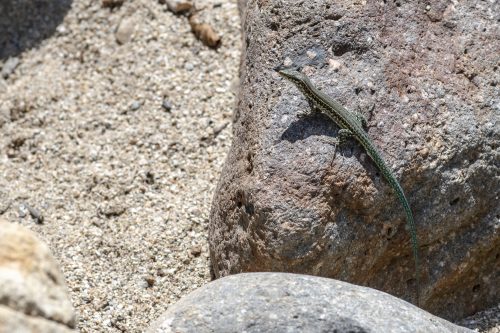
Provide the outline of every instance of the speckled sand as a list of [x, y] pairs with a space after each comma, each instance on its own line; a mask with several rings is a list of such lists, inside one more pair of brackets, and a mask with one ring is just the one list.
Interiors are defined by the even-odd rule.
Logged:
[[[0, 83], [0, 129], [0, 198], [7, 210], [1, 215], [7, 220], [19, 222], [34, 230], [49, 244], [64, 273], [78, 317], [80, 332], [141, 332], [171, 304], [187, 293], [210, 281], [207, 239], [208, 216], [212, 197], [231, 139], [231, 120], [237, 86], [240, 49], [240, 21], [235, 1], [196, 1], [203, 16], [222, 35], [222, 46], [216, 51], [207, 48], [194, 37], [186, 17], [173, 15], [157, 1], [125, 1], [123, 7], [112, 10], [101, 7], [101, 1], [75, 0], [55, 33], [35, 47], [19, 54], [20, 64], [8, 79]], [[115, 40], [115, 29], [123, 17], [135, 22], [135, 30], [130, 41], [120, 46]], [[36, 224], [24, 208], [25, 203], [39, 210], [44, 218], [44, 224]], [[161, 106], [165, 99], [173, 106], [169, 112]], [[11, 118], [10, 110], [15, 110], [16, 116]]]

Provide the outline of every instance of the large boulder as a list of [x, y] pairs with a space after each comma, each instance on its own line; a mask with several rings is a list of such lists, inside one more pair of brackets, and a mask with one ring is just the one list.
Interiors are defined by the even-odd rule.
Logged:
[[37, 239], [34, 233], [17, 224], [5, 222], [0, 219], [0, 333], [15, 332], [45, 332], [64, 333], [75, 332], [75, 314], [69, 297], [64, 279], [57, 264], [46, 245]]
[[394, 194], [364, 150], [353, 141], [338, 149], [327, 142], [337, 135], [338, 127], [324, 115], [312, 114], [305, 98], [291, 83], [280, 78], [272, 69], [277, 66], [287, 65], [299, 68], [323, 91], [354, 112], [359, 108], [368, 120], [367, 131], [406, 192], [415, 217], [421, 253], [421, 304], [426, 310], [449, 319], [458, 319], [498, 303], [500, 299], [499, 144], [498, 55], [500, 51], [499, 31], [495, 16], [500, 10], [500, 3], [485, 4], [481, 1], [454, 2], [332, 1], [327, 0], [295, 1], [289, 0], [241, 1], [244, 48], [241, 65], [241, 83], [234, 125], [234, 138], [212, 206], [209, 237], [213, 274], [218, 277], [240, 272], [277, 271], [304, 273], [339, 279], [379, 289], [415, 303], [414, 265], [403, 209]]
[[199, 333], [212, 332], [343, 332], [390, 332], [464, 333], [473, 331], [450, 323], [401, 300], [379, 291], [330, 279], [304, 275], [281, 273], [246, 273], [223, 278], [210, 283], [191, 293], [172, 306], [149, 328], [148, 333], [187, 332]]

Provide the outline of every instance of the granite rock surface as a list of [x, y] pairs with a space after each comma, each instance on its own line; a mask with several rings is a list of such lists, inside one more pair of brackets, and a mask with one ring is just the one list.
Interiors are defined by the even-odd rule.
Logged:
[[474, 332], [468, 329], [454, 325], [406, 302], [379, 291], [335, 280], [311, 276], [285, 273], [246, 273], [223, 278], [210, 283], [186, 296], [167, 310], [165, 314], [149, 328], [148, 333], [185, 332], [352, 332], [360, 333], [367, 332], [429, 332], [444, 333]]

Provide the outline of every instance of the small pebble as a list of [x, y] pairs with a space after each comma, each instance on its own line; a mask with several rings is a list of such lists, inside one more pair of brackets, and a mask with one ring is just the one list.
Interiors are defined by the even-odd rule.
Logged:
[[139, 101], [133, 101], [131, 105], [130, 104], [130, 108], [133, 112], [134, 111], [138, 110], [141, 106], [141, 102]]
[[166, 100], [163, 100], [162, 104], [162, 108], [166, 111], [168, 112], [171, 111], [172, 107], [173, 107], [170, 101], [169, 101], [165, 99]]
[[147, 281], [148, 287], [152, 287], [155, 283], [156, 280], [155, 280], [154, 276], [150, 275], [146, 276], [145, 279], [146, 283]]
[[124, 44], [130, 41], [132, 35], [135, 29], [135, 23], [133, 19], [131, 18], [125, 18], [120, 21], [120, 22], [116, 31], [115, 34], [116, 41], [120, 44]]
[[197, 257], [201, 254], [202, 250], [201, 246], [199, 245], [195, 245], [193, 246], [192, 246], [190, 251], [193, 256]]
[[0, 215], [5, 213], [10, 207], [11, 205], [11, 201], [7, 193], [0, 190]]
[[21, 217], [21, 219], [25, 217], [26, 217], [27, 213], [27, 209], [25, 205], [24, 204], [20, 204], [22, 205], [19, 205], [18, 210], [18, 215], [20, 219]]
[[44, 218], [40, 211], [35, 208], [25, 204], [25, 206], [33, 219], [37, 224], [43, 224], [44, 220]]
[[177, 14], [191, 10], [193, 6], [193, 1], [191, 0], [165, 0], [166, 4], [167, 4], [168, 10], [176, 14]]
[[15, 57], [11, 57], [5, 62], [2, 68], [1, 74], [4, 79], [8, 78], [14, 71], [19, 64], [20, 62], [19, 58]]
[[313, 51], [308, 50], [306, 53], [308, 57], [308, 58], [312, 60], [313, 59], [317, 56], [317, 53]]
[[328, 59], [329, 66], [332, 70], [336, 71], [340, 68], [341, 64], [340, 62], [330, 58], [331, 59]]
[[117, 203], [111, 203], [99, 208], [98, 212], [108, 218], [122, 215], [126, 210], [126, 208], [124, 205]]
[[[3, 93], [5, 93], [7, 90], [7, 84], [3, 77], [1, 75], [0, 77], [0, 94]], [[1, 120], [2, 120], [0, 116], [0, 128], [2, 125]], [[1, 109], [0, 112], [1, 114]]]
[[109, 8], [114, 9], [112, 8], [119, 7], [123, 4], [124, 0], [102, 0], [102, 7]]
[[293, 61], [288, 57], [286, 57], [283, 63], [284, 66], [286, 67], [290, 67], [293, 63]]
[[214, 127], [213, 133], [214, 137], [217, 137], [229, 124], [229, 122], [226, 122], [221, 125], [215, 128]]

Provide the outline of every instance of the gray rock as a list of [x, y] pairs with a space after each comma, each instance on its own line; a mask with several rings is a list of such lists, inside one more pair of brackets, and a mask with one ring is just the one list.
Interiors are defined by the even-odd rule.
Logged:
[[238, 107], [235, 113], [234, 140], [213, 201], [209, 231], [210, 251], [214, 275], [218, 277], [239, 272], [264, 271], [282, 271], [311, 274], [338, 279], [383, 290], [402, 298], [415, 301], [414, 267], [404, 213], [393, 192], [361, 147], [352, 140], [340, 150], [325, 142], [336, 136], [338, 129], [325, 115], [308, 113], [310, 108], [304, 97], [290, 82], [282, 80], [272, 69], [286, 62], [303, 70], [319, 88], [353, 110], [360, 106], [368, 121], [368, 132], [401, 183], [413, 209], [421, 247], [422, 307], [447, 319], [458, 319], [498, 303], [500, 299], [499, 141], [500, 137], [497, 56], [500, 50], [495, 13], [499, 12], [500, 3], [485, 6], [481, 1], [432, 3], [427, 9], [417, 2], [370, 2], [355, 4], [351, 1], [307, 1], [273, 0], [247, 7], [247, 1], [240, 0], [244, 46]]
[[32, 232], [19, 225], [0, 220], [0, 332], [72, 332], [75, 327], [75, 314], [71, 304], [63, 277], [47, 246], [38, 240]]
[[185, 332], [362, 332], [440, 332], [473, 332], [470, 330], [457, 326], [430, 314], [406, 302], [379, 291], [330, 279], [304, 275], [280, 273], [246, 273], [223, 278], [210, 283], [188, 295], [169, 308], [165, 314], [149, 328], [148, 333]]

